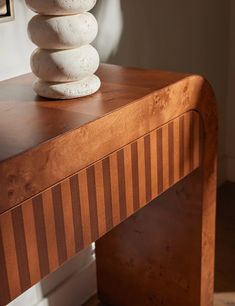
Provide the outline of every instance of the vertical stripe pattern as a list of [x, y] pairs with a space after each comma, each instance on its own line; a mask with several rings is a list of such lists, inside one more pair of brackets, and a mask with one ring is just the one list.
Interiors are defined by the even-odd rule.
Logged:
[[202, 150], [202, 127], [199, 115], [195, 112], [188, 112], [180, 117], [140, 138], [78, 173], [27, 201], [0, 216], [0, 261], [1, 267], [0, 280], [1, 284], [0, 293], [0, 306], [7, 303], [41, 279], [57, 268], [81, 249], [104, 234], [181, 179], [200, 166]]
[[22, 208], [20, 207], [18, 208], [13, 210], [12, 213], [12, 219], [14, 234], [17, 259], [19, 271], [20, 280], [21, 286], [21, 290], [23, 291], [27, 290], [30, 285], [30, 277], [28, 263], [26, 245], [26, 240], [24, 230], [23, 221]]
[[43, 210], [43, 199], [41, 194], [33, 199], [33, 210], [35, 223], [36, 233], [36, 237], [38, 249], [38, 254], [40, 269], [41, 276], [42, 278], [46, 276], [50, 271], [49, 264], [48, 243], [46, 236], [46, 231], [45, 220]]
[[52, 197], [54, 214], [56, 237], [58, 251], [58, 255], [59, 263], [62, 264], [67, 258], [67, 251], [66, 247], [65, 230], [64, 221], [62, 201], [61, 186], [62, 185], [58, 185], [53, 188], [52, 189]]
[[83, 234], [81, 218], [81, 211], [80, 194], [78, 180], [78, 175], [76, 175], [70, 178], [71, 193], [72, 205], [73, 220], [69, 220], [69, 222], [72, 222], [74, 226], [74, 231], [75, 247], [76, 253], [84, 247]]

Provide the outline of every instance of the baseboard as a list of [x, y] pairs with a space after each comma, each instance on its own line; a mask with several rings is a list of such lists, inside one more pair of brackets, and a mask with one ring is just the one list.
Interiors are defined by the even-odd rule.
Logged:
[[7, 306], [78, 306], [82, 305], [86, 301], [96, 292], [96, 268], [95, 263], [94, 248], [91, 246], [82, 251], [67, 262], [55, 272], [51, 274], [46, 278], [31, 288]]
[[86, 266], [83, 270], [73, 274], [73, 275], [42, 300], [34, 306], [79, 306], [88, 300], [91, 296], [95, 294], [97, 286], [96, 283], [96, 268], [95, 259]]
[[228, 181], [235, 182], [235, 158], [231, 157], [227, 157], [226, 164], [226, 178]]

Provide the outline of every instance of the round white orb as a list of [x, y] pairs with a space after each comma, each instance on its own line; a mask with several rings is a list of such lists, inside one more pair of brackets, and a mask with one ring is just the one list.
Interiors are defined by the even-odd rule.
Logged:
[[95, 75], [93, 75], [89, 77], [77, 82], [61, 83], [53, 83], [45, 82], [40, 80], [36, 80], [33, 86], [34, 91], [39, 95], [46, 98], [57, 99], [72, 99], [87, 96], [92, 94], [99, 90], [99, 89], [101, 85], [100, 79]]
[[76, 48], [85, 45], [90, 44], [95, 38], [97, 34], [98, 30], [98, 26], [97, 22], [95, 18], [92, 14], [88, 13], [82, 13], [82, 14], [63, 16], [49, 16], [37, 15], [33, 17], [30, 21], [28, 25], [28, 33], [31, 41], [39, 47], [45, 49], [63, 49]]
[[92, 9], [95, 5], [96, 4], [96, 0], [25, 0], [28, 7], [35, 12], [39, 14], [46, 15], [65, 15], [76, 14], [86, 12]]
[[52, 50], [36, 49], [31, 56], [31, 68], [33, 73], [40, 79], [44, 81], [51, 82], [64, 82], [79, 81], [95, 73], [98, 68], [99, 64], [99, 57], [98, 53], [95, 48], [90, 45], [86, 45], [75, 49], [63, 50], [58, 51]]

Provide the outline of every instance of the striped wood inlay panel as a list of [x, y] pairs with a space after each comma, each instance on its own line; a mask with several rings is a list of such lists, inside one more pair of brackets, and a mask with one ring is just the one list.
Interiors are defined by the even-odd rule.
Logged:
[[199, 116], [196, 112], [188, 112], [182, 116], [142, 137], [69, 178], [0, 216], [0, 258], [1, 268], [0, 279], [1, 283], [0, 290], [0, 305], [4, 305], [54, 270], [80, 250], [103, 235], [149, 202], [172, 185], [191, 172], [199, 166], [201, 157], [202, 129]]

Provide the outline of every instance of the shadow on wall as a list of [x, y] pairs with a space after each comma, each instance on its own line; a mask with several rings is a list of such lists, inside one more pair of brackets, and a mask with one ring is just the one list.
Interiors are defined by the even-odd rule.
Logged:
[[96, 7], [95, 12], [100, 28], [100, 34], [95, 42], [100, 52], [102, 59], [114, 63], [125, 65], [148, 67], [157, 67], [163, 69], [177, 70], [198, 73], [202, 73], [213, 77], [216, 71], [221, 71], [220, 82], [225, 83], [227, 76], [227, 70], [226, 63], [228, 49], [229, 9], [229, 4], [219, 0], [205, 0], [191, 1], [185, 0], [175, 1], [167, 0], [163, 1], [159, 0], [146, 0], [145, 4], [140, 0], [129, 1], [121, 0], [99, 0]]

